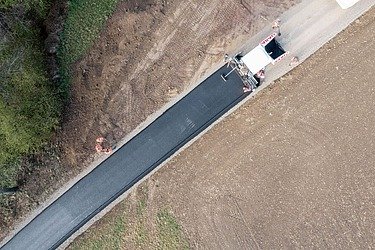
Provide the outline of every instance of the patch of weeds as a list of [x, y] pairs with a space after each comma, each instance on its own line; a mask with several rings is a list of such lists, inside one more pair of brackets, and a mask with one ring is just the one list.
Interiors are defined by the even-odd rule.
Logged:
[[136, 244], [139, 246], [144, 246], [149, 240], [148, 232], [143, 222], [140, 222], [137, 227], [136, 234]]
[[[69, 249], [124, 249], [126, 245], [129, 249], [129, 244], [134, 248], [143, 249], [148, 247], [152, 239], [151, 239], [146, 217], [147, 215], [147, 206], [148, 190], [145, 186], [137, 188], [137, 202], [135, 206], [124, 203], [115, 208], [115, 211], [104, 217], [99, 225], [90, 229], [81, 237], [72, 243]], [[128, 218], [125, 217], [127, 214]]]
[[104, 241], [100, 240], [95, 240], [90, 243], [92, 244], [82, 246], [82, 248], [73, 248], [75, 249], [92, 250], [90, 249], [95, 250], [99, 250], [104, 249]]
[[0, 164], [0, 174], [1, 172], [0, 179], [0, 187], [10, 187], [17, 186], [17, 171], [19, 167], [20, 163], [20, 160], [16, 160], [12, 161], [8, 161], [6, 164]]
[[2, 222], [2, 223], [7, 224], [9, 224], [13, 218], [13, 214], [14, 212], [12, 208], [15, 205], [11, 203], [15, 202], [14, 201], [11, 196], [0, 195], [0, 214]]
[[124, 219], [121, 216], [115, 223], [113, 231], [113, 247], [118, 248], [120, 248], [121, 247], [122, 239], [124, 233], [126, 229], [125, 224], [126, 223]]
[[143, 185], [138, 190], [138, 197], [139, 197], [136, 208], [136, 216], [137, 216], [135, 240], [136, 244], [141, 247], [145, 245], [149, 240], [149, 236], [147, 227], [145, 225], [145, 213], [147, 209], [148, 187]]
[[116, 216], [110, 223], [100, 230], [95, 230], [91, 231], [91, 236], [90, 234], [80, 240], [74, 242], [69, 248], [72, 249], [83, 249], [88, 250], [95, 249], [99, 250], [104, 249], [122, 249], [122, 240], [124, 235], [126, 231], [126, 219], [122, 216]]
[[137, 210], [136, 208], [137, 216], [140, 217], [141, 217], [145, 211], [147, 207], [147, 203], [146, 198], [143, 197], [138, 201], [137, 206]]
[[189, 245], [187, 241], [183, 235], [181, 226], [178, 223], [175, 217], [165, 209], [157, 213], [157, 222], [159, 234], [158, 241], [158, 249], [189, 249]]
[[137, 191], [139, 199], [138, 200], [136, 208], [136, 213], [138, 217], [142, 217], [143, 213], [145, 212], [147, 207], [148, 191], [148, 187], [144, 185], [140, 186]]

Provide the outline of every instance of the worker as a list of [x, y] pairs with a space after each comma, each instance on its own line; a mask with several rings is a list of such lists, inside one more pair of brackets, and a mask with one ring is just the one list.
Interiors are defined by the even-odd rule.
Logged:
[[97, 143], [103, 143], [105, 140], [105, 138], [103, 137], [98, 137], [96, 140]]
[[112, 147], [108, 146], [106, 147], [102, 145], [107, 141], [104, 137], [98, 137], [96, 140], [96, 142], [95, 149], [97, 153], [101, 153], [110, 154], [112, 153]]
[[101, 151], [104, 152], [106, 154], [111, 154], [112, 152], [112, 148], [105, 148]]
[[273, 23], [272, 28], [273, 30], [277, 29], [278, 36], [281, 36], [280, 25], [281, 20], [280, 19], [276, 19]]
[[291, 62], [290, 62], [289, 66], [294, 66], [298, 64], [299, 62], [299, 58], [296, 56], [295, 56], [291, 58]]
[[103, 148], [101, 145], [102, 144], [96, 143], [95, 148], [96, 152], [98, 153], [102, 152]]
[[252, 89], [250, 85], [246, 84], [244, 84], [243, 88], [243, 92], [245, 93], [249, 92], [252, 92]]
[[264, 69], [262, 69], [256, 73], [256, 76], [260, 79], [264, 79], [265, 77], [265, 73]]

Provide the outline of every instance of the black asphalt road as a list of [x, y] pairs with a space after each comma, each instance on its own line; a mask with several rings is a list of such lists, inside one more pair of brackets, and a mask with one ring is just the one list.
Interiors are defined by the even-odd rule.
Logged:
[[170, 156], [186, 143], [211, 124], [223, 114], [246, 96], [242, 90], [242, 80], [233, 72], [225, 83], [219, 75], [229, 72], [230, 68], [224, 66], [217, 71], [164, 113], [152, 123], [114, 153], [43, 211], [3, 246], [3, 249], [52, 249], [59, 246], [77, 230], [114, 200]]

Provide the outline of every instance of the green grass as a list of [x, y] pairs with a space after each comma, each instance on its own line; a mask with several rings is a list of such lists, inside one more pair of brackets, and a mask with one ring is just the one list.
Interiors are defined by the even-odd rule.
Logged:
[[189, 245], [183, 236], [181, 227], [178, 223], [174, 216], [167, 211], [169, 210], [162, 210], [157, 214], [157, 218], [159, 234], [159, 241], [158, 245], [159, 249], [189, 249]]
[[58, 52], [59, 60], [61, 68], [62, 82], [62, 91], [63, 93], [68, 91], [70, 83], [70, 69], [71, 65], [82, 57], [94, 43], [98, 36], [105, 22], [115, 9], [116, 5], [119, 0], [71, 0], [69, 3], [68, 13], [66, 18], [63, 31], [61, 35], [61, 39], [62, 43]]

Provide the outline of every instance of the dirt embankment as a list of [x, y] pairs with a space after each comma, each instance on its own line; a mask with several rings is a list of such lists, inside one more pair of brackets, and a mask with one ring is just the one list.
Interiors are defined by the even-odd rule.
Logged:
[[117, 11], [108, 23], [99, 40], [85, 58], [76, 65], [69, 114], [63, 126], [64, 139], [69, 147], [64, 147], [64, 155], [70, 164], [74, 166], [78, 163], [91, 161], [93, 142], [96, 136], [103, 135], [116, 142], [133, 129], [148, 116], [192, 83], [192, 79], [196, 79], [204, 73], [215, 63], [221, 61], [224, 53], [253, 33], [268, 23], [262, 17], [271, 20], [290, 5], [272, 1], [265, 1], [256, 4], [241, 4], [241, 1], [173, 1], [169, 3], [162, 1], [149, 0], [144, 2], [139, 6], [126, 2], [121, 3]]
[[94, 148], [95, 138], [103, 135], [113, 143], [118, 141], [163, 105], [192, 84], [204, 74], [215, 64], [221, 61], [225, 52], [232, 51], [264, 26], [269, 25], [276, 17], [299, 0], [274, 1], [231, 0], [227, 1], [215, 0], [189, 1], [177, 0], [173, 1], [155, 0], [139, 1], [131, 0], [120, 2], [116, 11], [108, 21], [97, 41], [84, 58], [75, 64], [70, 100], [66, 109], [62, 126], [51, 146], [51, 150], [27, 163], [20, 174], [23, 192], [14, 197], [8, 208], [14, 212], [11, 216], [1, 222], [1, 237], [12, 227], [15, 218], [19, 218], [42, 201], [47, 195], [88, 166], [96, 157]]

